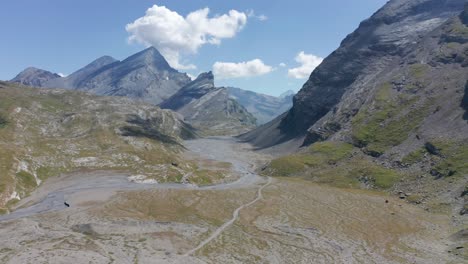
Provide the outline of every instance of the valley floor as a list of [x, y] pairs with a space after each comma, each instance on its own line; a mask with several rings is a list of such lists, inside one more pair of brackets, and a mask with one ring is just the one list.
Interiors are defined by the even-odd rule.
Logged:
[[[233, 173], [239, 177], [230, 183], [201, 187], [178, 184], [137, 184], [128, 181], [127, 175], [110, 172], [80, 172], [51, 179], [46, 182], [28, 198], [21, 201], [14, 213], [0, 217], [0, 263], [460, 263], [464, 261], [446, 252], [451, 245], [448, 237], [457, 230], [452, 230], [449, 216], [433, 214], [394, 198], [370, 191], [340, 189], [314, 184], [300, 179], [263, 178], [255, 174], [256, 166], [271, 158], [252, 151], [247, 144], [236, 143], [232, 138], [209, 138], [186, 142], [187, 158], [202, 160], [210, 159], [231, 162]], [[71, 204], [69, 208], [64, 205], [64, 200]]]

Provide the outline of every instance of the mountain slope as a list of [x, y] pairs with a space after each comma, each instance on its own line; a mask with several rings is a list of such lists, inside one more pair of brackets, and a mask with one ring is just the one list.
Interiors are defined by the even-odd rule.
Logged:
[[[382, 57], [377, 57], [371, 52], [361, 59], [374, 66], [362, 71], [354, 82], [343, 91], [343, 95], [332, 109], [315, 121], [307, 131], [303, 148], [293, 154], [277, 158], [263, 169], [266, 175], [303, 177], [318, 182], [343, 187], [370, 188], [387, 190], [411, 203], [418, 204], [429, 211], [451, 215], [453, 225], [461, 228], [466, 227], [468, 211], [468, 143], [467, 101], [468, 85], [468, 24], [465, 18], [468, 13], [468, 4], [463, 9], [463, 1], [444, 1], [442, 6], [434, 1], [391, 1], [367, 23], [383, 17], [388, 24], [394, 21], [409, 21], [400, 15], [411, 5], [410, 17], [432, 17], [431, 21], [445, 21], [426, 32], [420, 30], [418, 38], [408, 37], [416, 42], [382, 50]], [[318, 76], [327, 64], [314, 73], [295, 101], [307, 99], [308, 94], [317, 96], [330, 95], [332, 89], [321, 90], [320, 86], [309, 86], [311, 81], [316, 84]], [[305, 109], [299, 108], [262, 127], [261, 133], [286, 125], [293, 131], [299, 127], [292, 117]], [[362, 38], [366, 41], [371, 37], [354, 33], [348, 39]], [[450, 17], [446, 18], [448, 8], [459, 11]], [[420, 29], [419, 21], [415, 18], [413, 28]], [[309, 107], [317, 107], [316, 99], [312, 99]], [[343, 74], [348, 73], [348, 69], [335, 68]], [[318, 118], [317, 111], [307, 116]], [[348, 75], [335, 77], [342, 80]], [[372, 37], [376, 32], [370, 30]], [[381, 14], [389, 12], [387, 17]], [[335, 90], [342, 89], [338, 85]]]
[[[2, 82], [0, 82], [0, 212], [7, 202], [12, 203], [27, 195], [48, 177], [82, 169], [99, 170], [114, 170], [136, 175], [142, 175], [160, 182], [169, 182], [180, 181], [181, 175], [194, 169], [189, 162], [181, 162], [180, 157], [182, 139], [190, 139], [196, 136], [191, 127], [182, 121], [179, 115], [171, 111], [162, 110], [157, 107], [125, 98], [111, 97], [98, 97], [73, 91], [54, 89], [38, 89]], [[175, 168], [171, 163], [182, 164]]]
[[51, 88], [64, 88], [90, 92], [99, 95], [122, 96], [139, 99], [152, 104], [158, 104], [170, 97], [182, 87], [191, 81], [187, 75], [171, 68], [163, 56], [155, 48], [150, 47], [122, 61], [118, 61], [111, 57], [107, 56], [102, 57], [67, 77], [54, 79], [49, 81], [37, 82], [37, 86]]
[[[434, 30], [452, 17], [456, 16], [463, 10], [464, 0], [441, 1], [437, 0], [420, 0], [416, 1], [402, 0], [392, 0], [369, 19], [361, 23], [358, 29], [344, 39], [339, 48], [326, 58], [322, 64], [315, 70], [299, 92], [294, 98], [293, 107], [282, 119], [276, 119], [269, 124], [247, 134], [243, 138], [262, 148], [272, 146], [292, 140], [305, 137], [309, 128], [326, 115], [336, 110], [336, 106], [345, 96], [353, 91], [361, 91], [360, 96], [365, 96], [372, 88], [371, 80], [375, 80], [377, 75], [383, 72], [404, 56], [413, 50], [426, 34]], [[355, 104], [348, 114], [349, 119], [354, 115], [362, 103], [362, 98], [355, 97]], [[314, 141], [315, 134], [311, 133], [306, 143], [310, 143]], [[321, 128], [332, 132], [336, 129], [332, 123], [331, 127]]]
[[29, 86], [34, 86], [41, 87], [46, 83], [50, 81], [51, 80], [58, 79], [61, 77], [57, 74], [51, 72], [36, 68], [32, 67], [29, 67], [20, 73], [14, 78], [10, 81], [17, 83], [18, 83]]
[[183, 87], [175, 94], [167, 100], [160, 104], [160, 107], [166, 109], [170, 109], [175, 111], [179, 110], [188, 104], [217, 89], [214, 85], [214, 76], [211, 72], [200, 74], [195, 80]]
[[174, 110], [183, 115], [186, 121], [193, 125], [193, 126], [209, 135], [230, 134], [235, 134], [243, 132], [255, 126], [255, 118], [240, 104], [235, 100], [231, 98], [226, 88], [216, 88], [214, 85], [214, 78], [213, 73], [209, 72], [200, 74], [197, 79], [182, 88], [170, 98], [160, 105], [163, 108]]
[[292, 99], [294, 94], [291, 90], [279, 97], [276, 97], [257, 93], [250, 91], [239, 89], [241, 88], [227, 87], [228, 91], [231, 97], [236, 100], [250, 112], [257, 120], [257, 124], [261, 125], [266, 123], [272, 120], [276, 117], [280, 115], [289, 110], [292, 106]]
[[96, 72], [106, 66], [119, 61], [109, 56], [104, 56], [97, 59], [81, 69], [73, 73], [66, 77], [52, 80], [43, 85], [44, 87], [55, 88], [61, 88], [72, 89], [83, 86], [86, 80], [92, 76]]

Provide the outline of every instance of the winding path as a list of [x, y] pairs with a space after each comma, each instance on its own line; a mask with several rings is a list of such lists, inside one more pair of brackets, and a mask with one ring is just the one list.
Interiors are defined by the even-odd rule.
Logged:
[[258, 189], [256, 198], [252, 201], [237, 208], [233, 213], [233, 214], [232, 218], [217, 229], [206, 239], [203, 241], [196, 247], [185, 253], [184, 256], [188, 256], [191, 255], [197, 251], [202, 248], [216, 238], [227, 228], [233, 224], [237, 219], [241, 210], [252, 205], [261, 199], [263, 199], [262, 193], [263, 189], [269, 185], [273, 179], [269, 176], [267, 182]]

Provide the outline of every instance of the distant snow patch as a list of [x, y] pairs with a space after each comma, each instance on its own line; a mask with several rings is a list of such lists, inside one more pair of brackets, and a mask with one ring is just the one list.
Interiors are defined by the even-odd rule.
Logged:
[[8, 199], [8, 201], [15, 199], [20, 200], [21, 200], [20, 196], [19, 195], [15, 190], [10, 196]]
[[129, 182], [131, 182], [143, 184], [158, 184], [157, 180], [153, 179], [147, 179], [147, 176], [143, 175], [133, 175], [128, 177]]

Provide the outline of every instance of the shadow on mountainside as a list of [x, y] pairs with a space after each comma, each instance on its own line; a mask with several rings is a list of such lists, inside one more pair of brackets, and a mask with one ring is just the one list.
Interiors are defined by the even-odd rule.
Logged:
[[123, 136], [144, 137], [170, 144], [182, 146], [176, 139], [168, 135], [162, 133], [158, 130], [160, 129], [156, 124], [160, 123], [157, 118], [144, 119], [136, 115], [130, 115], [126, 122], [132, 125], [130, 125], [119, 128]]

